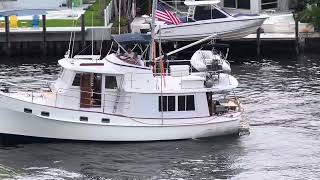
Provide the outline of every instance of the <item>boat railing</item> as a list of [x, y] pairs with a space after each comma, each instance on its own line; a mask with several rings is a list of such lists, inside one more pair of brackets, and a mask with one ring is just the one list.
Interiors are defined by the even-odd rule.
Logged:
[[[213, 80], [213, 85], [219, 84], [221, 82], [220, 79], [220, 73], [221, 73], [225, 72], [223, 70], [207, 71], [202, 72], [196, 71], [192, 68], [190, 67], [188, 71], [183, 70], [181, 71], [174, 71], [174, 77], [176, 78], [180, 78], [180, 82], [179, 83], [182, 90], [185, 86], [184, 81], [185, 79], [182, 77], [187, 77], [190, 75], [196, 76], [204, 78], [203, 80], [206, 81], [210, 79]], [[153, 84], [155, 87], [155, 89], [161, 89], [161, 86], [158, 84], [166, 84], [166, 79], [168, 76], [172, 76], [172, 72], [170, 72], [170, 68], [164, 68], [162, 71], [161, 68], [156, 71], [158, 72], [150, 73], [136, 73], [132, 72], [126, 73], [124, 74], [129, 78], [124, 78], [123, 82], [124, 81], [127, 87], [133, 88], [136, 81], [137, 81], [137, 77], [134, 76], [139, 75], [153, 75], [153, 77], [158, 77], [157, 81], [158, 82]], [[202, 88], [206, 88], [205, 86]], [[149, 84], [152, 85], [152, 83]], [[186, 88], [189, 89], [191, 88]]]
[[[100, 108], [101, 106], [104, 113], [104, 107], [114, 107], [114, 104], [121, 104], [121, 108], [124, 109], [129, 109], [130, 102], [131, 100], [131, 96], [129, 95], [124, 94], [122, 91], [112, 91], [100, 93], [101, 92], [89, 91], [84, 91], [73, 89], [63, 89], [61, 88], [56, 91], [61, 93], [57, 93], [57, 95], [61, 96], [61, 98], [66, 98], [64, 97], [73, 98], [80, 101], [80, 98], [85, 100], [89, 100], [91, 103], [89, 104], [79, 103], [79, 107], [78, 105], [79, 108], [81, 104], [84, 105], [88, 105], [95, 106], [94, 103], [100, 101]], [[91, 94], [91, 97], [89, 98], [84, 98], [79, 96], [75, 96], [63, 94], [61, 92], [67, 92], [69, 91], [75, 93], [79, 93], [79, 94], [83, 93], [87, 93]], [[102, 98], [92, 98], [95, 96], [99, 96]], [[56, 100], [57, 102], [58, 98], [58, 96]], [[56, 103], [55, 106], [57, 106]]]
[[[106, 92], [102, 93], [91, 91], [84, 91], [72, 89], [65, 89], [61, 88], [54, 92], [52, 91], [44, 91], [40, 88], [36, 89], [22, 86], [14, 86], [16, 87], [12, 92], [9, 88], [1, 90], [8, 96], [21, 99], [24, 101], [57, 107], [63, 106], [63, 104], [58, 104], [59, 100], [64, 100], [68, 99], [64, 105], [67, 105], [71, 103], [74, 107], [74, 103], [78, 101], [76, 108], [71, 108], [72, 109], [81, 110], [81, 105], [86, 106], [92, 108], [99, 108], [99, 110], [94, 110], [97, 111], [105, 112], [105, 108], [113, 108], [115, 103], [120, 104], [121, 109], [129, 109], [130, 102], [131, 100], [131, 96], [116, 91], [112, 92]], [[86, 98], [84, 97], [81, 98], [81, 93], [89, 93], [90, 97]], [[89, 102], [91, 103], [81, 103], [80, 98]], [[67, 93], [65, 94], [61, 92], [73, 92], [70, 94]], [[99, 96], [102, 98], [96, 98], [93, 96]], [[71, 94], [79, 94], [78, 96]], [[119, 96], [121, 98], [115, 98]], [[19, 93], [19, 95], [16, 94]], [[96, 103], [99, 102], [101, 103]]]

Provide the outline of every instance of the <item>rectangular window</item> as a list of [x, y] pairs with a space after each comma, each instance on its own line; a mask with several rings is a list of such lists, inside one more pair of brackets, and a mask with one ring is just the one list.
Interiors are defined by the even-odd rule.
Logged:
[[186, 96], [178, 96], [178, 111], [185, 111], [186, 107], [185, 106], [185, 100], [186, 102], [185, 97]]
[[117, 85], [116, 76], [105, 76], [105, 88], [108, 89], [117, 89]]
[[88, 117], [82, 116], [80, 116], [79, 120], [83, 122], [88, 122]]
[[79, 73], [78, 72], [75, 76], [75, 77], [73, 81], [72, 86], [80, 86], [80, 82], [81, 74]]
[[189, 95], [187, 96], [186, 97], [186, 110], [189, 111], [194, 111], [195, 109], [194, 95]]
[[24, 112], [27, 113], [32, 113], [32, 109], [26, 108], [24, 108]]
[[48, 112], [42, 111], [41, 114], [41, 116], [44, 116], [49, 117], [50, 113]]
[[168, 96], [168, 111], [175, 111], [175, 96]]
[[175, 111], [175, 96], [159, 96], [159, 101], [157, 102], [159, 102], [158, 106], [159, 108], [159, 112], [174, 111]]
[[250, 0], [238, 0], [238, 7], [236, 8], [243, 9], [250, 9]]
[[178, 111], [193, 111], [195, 110], [195, 106], [194, 95], [188, 95], [186, 96], [178, 96]]
[[235, 8], [246, 9], [250, 9], [250, 0], [224, 0], [224, 7]]
[[278, 7], [278, 0], [262, 0], [261, 3], [261, 9], [274, 9]]
[[224, 0], [224, 7], [236, 8], [236, 0]]

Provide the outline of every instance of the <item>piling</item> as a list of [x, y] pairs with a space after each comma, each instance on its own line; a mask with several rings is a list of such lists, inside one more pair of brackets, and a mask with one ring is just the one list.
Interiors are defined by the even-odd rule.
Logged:
[[82, 49], [84, 49], [86, 45], [85, 38], [85, 18], [83, 13], [81, 16], [81, 43]]
[[42, 46], [43, 50], [43, 55], [46, 56], [47, 54], [47, 38], [46, 23], [46, 15], [42, 15], [42, 19], [43, 31], [43, 48]]
[[257, 34], [256, 32], [257, 36], [256, 40], [257, 48], [257, 56], [260, 57], [261, 53], [261, 38], [260, 37], [262, 29], [259, 27], [257, 30]]
[[6, 42], [5, 52], [9, 57], [11, 53], [10, 51], [11, 49], [10, 36], [10, 32], [9, 21], [9, 17], [7, 16], [5, 16], [5, 26]]
[[297, 16], [298, 15], [293, 16], [296, 18], [294, 18], [295, 20], [295, 44], [296, 54], [299, 55], [300, 53], [300, 49], [299, 34], [299, 22]]

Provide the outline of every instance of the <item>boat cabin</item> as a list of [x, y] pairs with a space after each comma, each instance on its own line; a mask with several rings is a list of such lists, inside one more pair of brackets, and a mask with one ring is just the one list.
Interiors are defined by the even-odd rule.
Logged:
[[185, 1], [184, 4], [188, 6], [187, 21], [189, 22], [202, 20], [217, 19], [223, 18], [232, 17], [232, 16], [222, 9], [217, 6], [218, 3], [220, 3], [220, 0], [215, 0], [217, 1]]

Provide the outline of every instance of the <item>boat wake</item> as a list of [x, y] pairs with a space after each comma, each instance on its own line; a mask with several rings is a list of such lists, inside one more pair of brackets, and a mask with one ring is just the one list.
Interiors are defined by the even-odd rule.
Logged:
[[0, 164], [0, 179], [2, 179], [13, 178], [13, 177], [18, 175], [13, 169]]
[[59, 168], [39, 167], [28, 167], [30, 168], [25, 168], [25, 173], [20, 175], [16, 175], [14, 178], [14, 179], [21, 180], [49, 180], [53, 179], [57, 180], [74, 179], [82, 179], [85, 177], [84, 176], [78, 173], [67, 171]]

